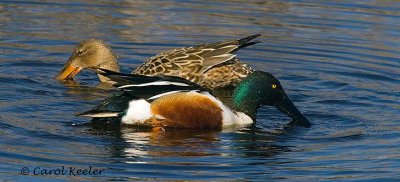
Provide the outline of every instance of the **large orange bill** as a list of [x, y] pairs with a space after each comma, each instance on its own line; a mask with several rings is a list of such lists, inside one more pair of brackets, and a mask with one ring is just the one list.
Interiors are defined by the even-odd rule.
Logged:
[[70, 80], [74, 78], [76, 74], [80, 72], [81, 68], [74, 67], [68, 64], [66, 64], [62, 70], [56, 75], [55, 79], [61, 81], [66, 80]]

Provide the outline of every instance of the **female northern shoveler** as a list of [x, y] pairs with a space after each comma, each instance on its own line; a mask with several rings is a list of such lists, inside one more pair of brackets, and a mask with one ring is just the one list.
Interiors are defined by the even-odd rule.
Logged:
[[[176, 49], [165, 51], [151, 58], [132, 72], [133, 74], [137, 74], [150, 76], [161, 75], [178, 76], [199, 84], [208, 88], [218, 88], [230, 86], [235, 86], [253, 70], [246, 64], [240, 62], [234, 53], [239, 49], [257, 43], [250, 41], [259, 36], [259, 34], [232, 41], [220, 42]], [[63, 68], [56, 77], [57, 80], [62, 80], [73, 79], [74, 76], [83, 69], [88, 68], [96, 69], [100, 68], [118, 72], [120, 71], [117, 57], [110, 47], [106, 45], [103, 41], [91, 39], [83, 42], [76, 46], [71, 56]], [[109, 79], [99, 74], [99, 78], [101, 82], [109, 82]]]
[[255, 71], [239, 83], [233, 94], [233, 105], [232, 110], [212, 95], [204, 88], [196, 84], [181, 78], [165, 76], [159, 77], [149, 77], [145, 76], [124, 74], [113, 72], [107, 70], [103, 70], [100, 74], [111, 79], [123, 92], [107, 99], [98, 106], [91, 110], [77, 115], [98, 118], [119, 117], [123, 124], [132, 124], [143, 125], [166, 128], [170, 127], [179, 128], [194, 128], [198, 129], [205, 128], [221, 128], [234, 125], [244, 125], [252, 123], [256, 117], [257, 109], [264, 105], [274, 106], [282, 112], [293, 119], [294, 123], [307, 127], [311, 124], [298, 110], [286, 94], [279, 81], [272, 74], [260, 71]]

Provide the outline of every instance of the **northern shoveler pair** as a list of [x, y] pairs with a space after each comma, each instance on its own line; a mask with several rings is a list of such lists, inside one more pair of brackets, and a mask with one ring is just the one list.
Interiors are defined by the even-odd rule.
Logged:
[[[84, 41], [75, 48], [70, 58], [62, 70], [55, 78], [59, 80], [71, 79], [81, 70], [87, 68], [97, 69], [100, 81], [112, 83], [124, 92], [107, 99], [97, 107], [79, 115], [98, 118], [120, 117], [123, 124], [137, 124], [155, 127], [208, 128], [220, 128], [233, 125], [243, 125], [251, 123], [255, 120], [257, 109], [265, 104], [273, 106], [293, 119], [295, 123], [306, 127], [310, 126], [310, 122], [301, 114], [288, 97], [279, 82], [272, 74], [260, 71], [254, 71], [247, 65], [239, 61], [233, 53], [239, 49], [257, 43], [252, 41], [258, 34], [236, 40], [202, 45], [171, 50], [163, 52], [149, 60], [133, 71], [133, 74], [120, 74], [117, 58], [111, 48], [101, 41], [95, 40]], [[208, 87], [212, 89], [225, 87], [232, 86], [236, 87], [232, 99], [233, 107], [229, 108], [208, 92]]]

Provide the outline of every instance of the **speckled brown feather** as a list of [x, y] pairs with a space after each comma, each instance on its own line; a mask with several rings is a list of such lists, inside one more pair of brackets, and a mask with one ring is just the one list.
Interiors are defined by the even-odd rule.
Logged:
[[230, 86], [235, 86], [245, 77], [252, 72], [252, 69], [247, 65], [240, 62], [233, 53], [239, 49], [255, 43], [250, 41], [260, 35], [254, 35], [242, 39], [231, 41], [208, 44], [165, 51], [151, 58], [131, 73], [150, 76], [161, 75], [178, 76], [212, 89]]
[[234, 87], [251, 73], [254, 71], [246, 64], [240, 62], [236, 58], [236, 62], [231, 64], [224, 65], [218, 66], [212, 69], [211, 69], [202, 75], [202, 80], [201, 85], [205, 86], [208, 88], [219, 88], [230, 87], [230, 86]]

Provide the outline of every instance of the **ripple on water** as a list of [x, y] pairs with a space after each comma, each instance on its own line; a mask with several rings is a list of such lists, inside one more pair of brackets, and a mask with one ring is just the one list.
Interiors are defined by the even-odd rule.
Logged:
[[[398, 181], [400, 164], [399, 147], [400, 138], [399, 115], [400, 106], [399, 79], [399, 1], [364, 1], [360, 2], [324, 1], [246, 1], [216, 2], [211, 7], [208, 1], [149, 1], [72, 2], [46, 2], [34, 1], [0, 2], [0, 116], [0, 177], [9, 181], [54, 180], [94, 180], [92, 176], [77, 177], [65, 176], [27, 176], [17, 175], [23, 166], [52, 168], [61, 166], [86, 167], [90, 165], [106, 169], [105, 174], [97, 179], [115, 181], [138, 180], [216, 180], [261, 181], [268, 179], [283, 181], [330, 181], [334, 180], [353, 181]], [[73, 48], [77, 42], [90, 38], [102, 39], [109, 43], [118, 56], [123, 72], [127, 72], [160, 51], [191, 45], [236, 38], [256, 33], [263, 34], [258, 39], [262, 42], [237, 52], [238, 57], [256, 69], [270, 72], [277, 76], [291, 99], [313, 124], [310, 129], [290, 125], [290, 119], [272, 107], [260, 107], [256, 124], [252, 126], [221, 131], [190, 131], [176, 130], [160, 133], [147, 129], [132, 127], [123, 127], [111, 121], [91, 122], [86, 118], [75, 117], [75, 114], [90, 108], [112, 93], [110, 89], [97, 83], [97, 77], [91, 72], [81, 72], [73, 82], [56, 82], [53, 78], [71, 54]], [[223, 96], [231, 94], [222, 92]]]

